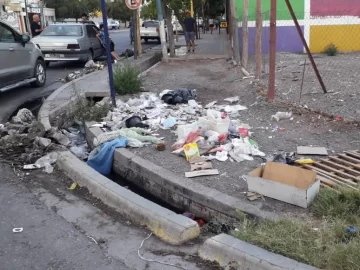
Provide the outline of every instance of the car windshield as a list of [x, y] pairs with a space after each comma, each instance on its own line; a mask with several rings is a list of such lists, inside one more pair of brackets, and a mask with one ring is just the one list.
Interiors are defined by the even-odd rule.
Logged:
[[44, 30], [41, 34], [41, 36], [82, 36], [83, 34], [82, 26], [80, 25], [51, 25], [44, 29]]
[[144, 27], [159, 27], [159, 22], [153, 21], [148, 21], [144, 22]]

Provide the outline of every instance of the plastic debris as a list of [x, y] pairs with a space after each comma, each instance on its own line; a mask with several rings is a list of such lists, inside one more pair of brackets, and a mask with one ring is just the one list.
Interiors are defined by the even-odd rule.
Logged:
[[164, 128], [168, 129], [174, 127], [177, 123], [177, 122], [176, 118], [172, 117], [170, 117], [166, 119], [163, 124]]
[[227, 160], [228, 160], [228, 153], [227, 151], [223, 151], [221, 152], [217, 152], [216, 155], [216, 159], [219, 161], [223, 162]]
[[278, 112], [270, 117], [272, 118], [270, 119], [273, 119], [277, 121], [278, 123], [281, 120], [286, 119], [290, 119], [292, 116], [292, 112]]
[[161, 101], [162, 99], [165, 103], [173, 105], [184, 103], [188, 103], [189, 100], [192, 100], [196, 99], [196, 89], [180, 88], [179, 89], [171, 91], [167, 91], [166, 93], [161, 96]]
[[189, 144], [185, 144], [183, 148], [185, 153], [186, 159], [188, 161], [194, 157], [196, 157], [200, 156], [199, 150], [197, 144], [195, 143], [187, 143]]
[[13, 228], [12, 232], [13, 230], [13, 233], [19, 233], [23, 232], [23, 228], [21, 227], [19, 228]]
[[70, 147], [70, 151], [77, 157], [80, 159], [84, 160], [85, 159], [88, 157], [88, 153], [87, 151], [88, 147], [87, 143], [84, 144]]
[[53, 168], [54, 167], [50, 166], [56, 162], [58, 158], [58, 154], [55, 152], [53, 152], [49, 154], [45, 156], [44, 156], [39, 159], [33, 164], [24, 165], [23, 169], [28, 170], [35, 169], [44, 168], [44, 171], [48, 173], [52, 173], [53, 172]]
[[73, 190], [79, 185], [76, 183], [72, 183], [72, 185], [67, 189], [69, 190]]
[[190, 100], [189, 99], [188, 104], [190, 107], [196, 109], [194, 108], [199, 108], [200, 107], [198, 103], [194, 100]]
[[142, 123], [142, 121], [140, 117], [138, 116], [133, 116], [131, 117], [127, 119], [126, 118], [125, 124], [127, 128], [137, 127], [140, 128], [149, 128], [149, 125], [144, 123]]
[[232, 97], [224, 99], [226, 101], [230, 103], [236, 103], [240, 101], [240, 100], [239, 96], [234, 96], [236, 97]]

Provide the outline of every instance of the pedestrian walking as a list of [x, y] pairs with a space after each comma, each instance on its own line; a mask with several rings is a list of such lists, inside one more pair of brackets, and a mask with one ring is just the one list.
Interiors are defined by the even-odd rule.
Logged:
[[33, 21], [30, 26], [31, 30], [32, 37], [38, 36], [43, 30], [44, 28], [41, 27], [40, 23], [40, 19], [39, 15], [35, 14], [34, 16], [33, 14]]
[[[103, 32], [104, 26], [102, 25], [100, 25], [100, 30], [97, 34], [96, 36], [99, 40], [104, 48], [107, 49], [105, 35], [104, 30]], [[119, 60], [121, 59], [119, 55], [116, 53], [114, 48], [115, 46], [114, 42], [109, 37], [110, 45], [110, 51], [113, 58], [118, 61]]]
[[192, 47], [192, 49], [193, 54], [195, 51], [195, 39], [196, 23], [195, 19], [191, 17], [191, 15], [190, 11], [187, 10], [186, 13], [186, 18], [184, 19], [185, 31], [184, 33], [188, 51], [187, 50], [188, 54], [191, 50]]
[[210, 18], [212, 19], [209, 19], [209, 25], [210, 33], [213, 34], [214, 26], [214, 19]]
[[219, 26], [219, 20], [216, 19], [215, 22], [215, 30], [217, 30]]

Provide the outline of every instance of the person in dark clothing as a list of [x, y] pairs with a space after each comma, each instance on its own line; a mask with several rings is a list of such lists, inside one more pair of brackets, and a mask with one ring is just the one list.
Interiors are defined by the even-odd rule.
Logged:
[[83, 24], [84, 23], [88, 21], [88, 15], [85, 13], [84, 12], [81, 16], [81, 20]]
[[40, 25], [40, 19], [39, 15], [35, 14], [34, 16], [33, 14], [33, 22], [31, 24], [31, 31], [32, 37], [38, 36], [43, 30], [43, 29]]
[[[106, 50], [106, 42], [104, 30], [104, 26], [102, 25], [100, 25], [100, 30], [97, 34], [96, 36], [101, 43], [104, 49]], [[109, 37], [110, 45], [110, 51], [113, 58], [118, 61], [119, 60], [121, 59], [119, 55], [116, 53], [114, 48], [115, 46], [114, 42]]]
[[184, 33], [187, 46], [188, 50], [189, 53], [191, 49], [192, 46], [192, 52], [196, 51], [195, 50], [195, 39], [196, 23], [195, 19], [191, 17], [190, 11], [186, 11], [186, 17], [184, 20], [185, 29]]

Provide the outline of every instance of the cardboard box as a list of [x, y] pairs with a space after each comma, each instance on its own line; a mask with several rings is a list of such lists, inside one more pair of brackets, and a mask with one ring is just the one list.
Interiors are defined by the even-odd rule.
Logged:
[[260, 167], [252, 171], [245, 177], [247, 181], [249, 191], [254, 192], [275, 199], [282, 201], [305, 208], [307, 208], [318, 194], [320, 189], [320, 180], [317, 180], [315, 172], [297, 167], [279, 163], [271, 162], [267, 162], [265, 166]]

